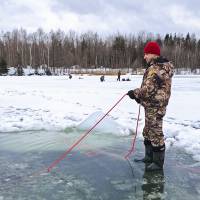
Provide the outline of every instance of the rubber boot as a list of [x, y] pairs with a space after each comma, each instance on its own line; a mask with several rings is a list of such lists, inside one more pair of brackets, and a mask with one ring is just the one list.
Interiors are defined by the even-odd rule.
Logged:
[[151, 142], [147, 140], [144, 141], [145, 149], [145, 157], [144, 158], [140, 158], [139, 160], [139, 158], [135, 158], [134, 161], [137, 162], [151, 163], [153, 159], [153, 154]]
[[148, 167], [147, 165], [146, 171], [152, 171], [161, 170], [163, 169], [165, 154], [165, 145], [161, 146], [163, 147], [156, 147], [156, 149], [153, 148], [153, 161]]

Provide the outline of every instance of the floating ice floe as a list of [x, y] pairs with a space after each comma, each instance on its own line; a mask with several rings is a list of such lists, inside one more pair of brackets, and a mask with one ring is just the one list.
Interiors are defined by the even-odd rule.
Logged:
[[109, 133], [119, 135], [129, 135], [131, 134], [131, 130], [127, 128], [122, 126], [112, 119], [112, 117], [108, 115], [103, 118], [105, 114], [103, 112], [99, 111], [93, 113], [92, 114], [80, 123], [77, 127], [77, 129], [84, 130], [89, 130], [97, 123], [98, 123], [96, 127], [94, 129], [95, 132], [102, 133]]

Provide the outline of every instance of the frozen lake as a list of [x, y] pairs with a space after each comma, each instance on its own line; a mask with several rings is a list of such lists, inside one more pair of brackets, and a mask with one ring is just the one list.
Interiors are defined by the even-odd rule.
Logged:
[[200, 199], [200, 123], [199, 116], [200, 84], [200, 76], [175, 76], [173, 82], [172, 95], [164, 122], [164, 129], [167, 149], [164, 173], [145, 173], [145, 164], [137, 164], [132, 161], [135, 155], [143, 155], [143, 149], [141, 132], [144, 124], [143, 109], [140, 117], [139, 132], [135, 154], [131, 156], [130, 163], [122, 158], [130, 148], [132, 135], [135, 130], [138, 109], [138, 105], [126, 96], [119, 104], [99, 126], [97, 132], [93, 132], [76, 148], [49, 173], [47, 173], [47, 167], [70, 147], [83, 133], [79, 128], [88, 128], [94, 123], [93, 119], [99, 113], [105, 113], [129, 90], [138, 87], [141, 82], [141, 76], [128, 76], [132, 80], [128, 82], [117, 82], [115, 77], [105, 77], [106, 81], [101, 83], [98, 76], [75, 76], [70, 80], [66, 77], [38, 77], [0, 77], [0, 153], [0, 199], [111, 199]]

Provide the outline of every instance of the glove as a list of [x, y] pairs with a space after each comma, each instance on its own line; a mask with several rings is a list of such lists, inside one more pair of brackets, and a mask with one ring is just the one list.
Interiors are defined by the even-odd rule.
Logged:
[[131, 99], [135, 99], [135, 95], [133, 90], [129, 90], [127, 94]]
[[138, 103], [140, 103], [140, 99], [136, 98], [136, 97], [133, 90], [129, 90], [131, 91], [128, 91], [127, 95], [132, 99], [136, 99], [134, 100]]

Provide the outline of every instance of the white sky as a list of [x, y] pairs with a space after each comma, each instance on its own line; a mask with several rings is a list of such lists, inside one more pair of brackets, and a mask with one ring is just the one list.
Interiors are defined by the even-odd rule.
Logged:
[[122, 33], [137, 33], [141, 31], [164, 34], [167, 33], [181, 33], [186, 34], [187, 32], [194, 33], [199, 37], [200, 35], [200, 2], [197, 0], [160, 0], [162, 1], [154, 0], [146, 1], [142, 0], [92, 0], [40, 0], [42, 1], [35, 0], [1, 0], [0, 11], [0, 29], [4, 31], [11, 30], [15, 28], [24, 28], [29, 32], [33, 32], [42, 27], [47, 32], [53, 29], [60, 29], [66, 31], [73, 30], [80, 33], [90, 31], [98, 32], [100, 34], [107, 34], [119, 32]]

